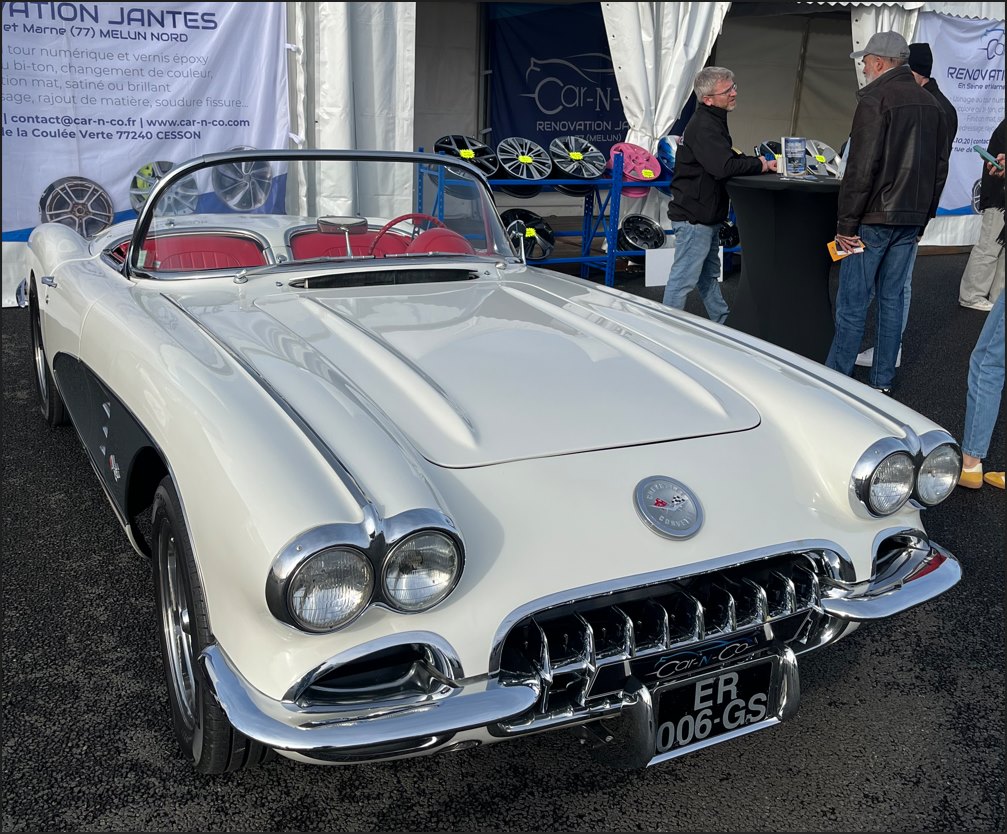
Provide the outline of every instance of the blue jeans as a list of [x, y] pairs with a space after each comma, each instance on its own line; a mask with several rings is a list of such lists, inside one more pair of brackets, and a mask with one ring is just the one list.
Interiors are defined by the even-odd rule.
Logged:
[[[907, 325], [910, 308], [912, 277], [919, 246], [913, 248], [912, 256], [909, 264], [904, 287], [904, 294], [902, 324], [900, 334], [904, 334], [905, 329]], [[871, 295], [871, 300], [873, 300], [874, 292], [872, 288]]]
[[720, 224], [712, 226], [673, 220], [671, 224], [675, 239], [675, 259], [670, 270], [663, 298], [664, 305], [684, 310], [688, 294], [694, 288], [698, 288], [709, 318], [718, 323], [724, 323], [730, 310], [723, 297], [718, 280], [721, 271], [719, 251], [720, 244], [719, 237]]
[[826, 362], [827, 366], [847, 375], [852, 374], [863, 336], [867, 314], [872, 295], [876, 295], [876, 343], [873, 362], [869, 375], [869, 384], [875, 388], [889, 388], [895, 378], [895, 364], [901, 340], [906, 279], [914, 261], [920, 226], [894, 226], [861, 224], [858, 233], [865, 246], [865, 252], [846, 257], [841, 263], [835, 315], [835, 334]]
[[964, 433], [962, 447], [964, 453], [982, 460], [987, 454], [995, 422], [998, 416], [1004, 381], [1004, 327], [1004, 291], [1001, 290], [990, 311], [970, 358]]

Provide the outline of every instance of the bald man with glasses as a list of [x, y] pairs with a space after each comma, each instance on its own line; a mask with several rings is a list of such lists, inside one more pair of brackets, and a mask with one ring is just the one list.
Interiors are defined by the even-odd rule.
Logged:
[[696, 110], [687, 125], [676, 153], [676, 162], [671, 184], [668, 214], [675, 237], [675, 259], [670, 271], [663, 298], [664, 305], [684, 310], [687, 295], [697, 287], [710, 320], [723, 324], [729, 312], [718, 282], [720, 272], [719, 237], [721, 224], [728, 219], [729, 201], [726, 185], [728, 178], [776, 171], [776, 161], [744, 154], [734, 149], [726, 117], [736, 106], [738, 90], [732, 70], [720, 67], [706, 67], [697, 74], [694, 85], [697, 102]]

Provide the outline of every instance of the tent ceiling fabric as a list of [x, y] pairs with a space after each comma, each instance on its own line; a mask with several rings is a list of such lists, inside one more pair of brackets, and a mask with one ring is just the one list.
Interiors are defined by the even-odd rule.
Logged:
[[834, 2], [810, 0], [803, 0], [800, 5], [821, 6], [898, 7], [908, 10], [919, 12], [934, 12], [948, 16], [966, 18], [997, 20], [1004, 20], [1004, 3], [990, 2]]

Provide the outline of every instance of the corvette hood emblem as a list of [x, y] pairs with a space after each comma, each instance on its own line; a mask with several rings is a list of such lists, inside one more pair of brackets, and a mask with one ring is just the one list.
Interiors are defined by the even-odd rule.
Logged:
[[686, 539], [696, 534], [703, 524], [703, 511], [698, 499], [684, 484], [671, 478], [663, 476], [652, 476], [643, 480], [636, 486], [634, 496], [636, 508], [645, 524], [655, 533], [664, 537], [675, 539]]

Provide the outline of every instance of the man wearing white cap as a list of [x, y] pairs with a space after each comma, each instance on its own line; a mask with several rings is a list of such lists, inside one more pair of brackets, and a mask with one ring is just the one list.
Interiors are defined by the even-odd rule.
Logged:
[[904, 288], [918, 238], [928, 220], [934, 216], [948, 170], [947, 123], [935, 98], [919, 86], [906, 62], [911, 52], [905, 39], [894, 31], [873, 34], [864, 49], [851, 53], [851, 58], [862, 60], [867, 83], [858, 93], [858, 103], [853, 119], [844, 175], [840, 186], [836, 240], [839, 249], [853, 254], [841, 262], [835, 317], [835, 336], [825, 364], [850, 376], [859, 351], [872, 294], [876, 296], [876, 345], [868, 384], [885, 393], [891, 393], [901, 336]]

